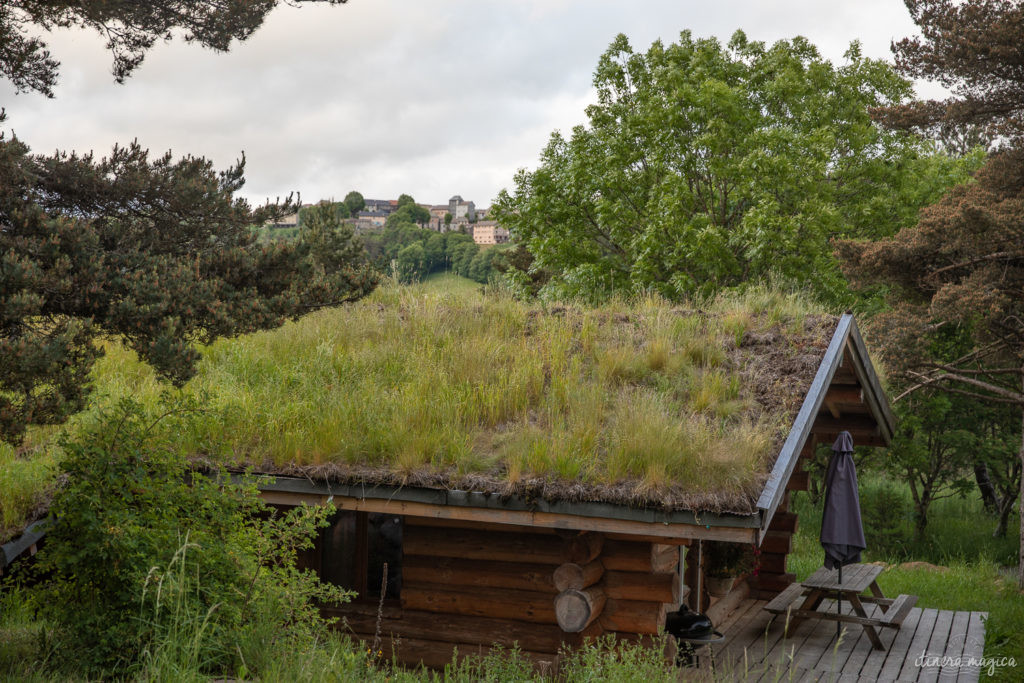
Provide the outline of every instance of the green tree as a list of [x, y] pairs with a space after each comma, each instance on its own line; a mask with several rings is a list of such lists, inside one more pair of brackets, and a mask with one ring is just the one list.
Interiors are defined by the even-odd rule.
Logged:
[[[906, 74], [936, 78], [955, 94], [949, 100], [878, 109], [874, 114], [889, 125], [920, 129], [945, 123], [981, 125], [1001, 136], [1001, 148], [990, 156], [972, 183], [957, 186], [921, 214], [920, 221], [889, 239], [873, 243], [843, 242], [837, 248], [852, 277], [861, 284], [883, 284], [893, 290], [893, 309], [878, 318], [874, 327], [895, 375], [907, 385], [904, 395], [928, 388], [972, 397], [987, 404], [1015, 406], [1024, 417], [1024, 248], [1024, 74], [1019, 67], [1024, 49], [1020, 36], [1024, 2], [908, 0], [907, 4], [923, 35], [894, 44], [898, 67]], [[940, 341], [953, 331], [964, 340], [959, 354], [944, 353]], [[1021, 538], [1018, 581], [1024, 589], [1024, 505], [1019, 505]], [[1018, 435], [1018, 458], [1024, 467], [1024, 418]]]
[[0, 139], [0, 437], [17, 444], [28, 424], [58, 424], [83, 406], [88, 393], [89, 373], [105, 337], [120, 337], [165, 378], [180, 386], [194, 374], [199, 353], [196, 347], [221, 337], [274, 327], [313, 310], [358, 299], [373, 290], [378, 277], [366, 268], [347, 236], [259, 244], [251, 226], [292, 208], [290, 204], [253, 209], [233, 195], [243, 184], [244, 161], [218, 173], [207, 160], [190, 156], [175, 161], [169, 153], [154, 160], [137, 144], [115, 148], [107, 159], [64, 153], [35, 157], [19, 139]]
[[354, 190], [345, 195], [343, 202], [349, 209], [350, 216], [356, 216], [358, 212], [362, 211], [366, 205], [363, 195], [357, 191]]
[[824, 300], [844, 303], [850, 296], [828, 242], [833, 236], [890, 234], [913, 221], [920, 206], [934, 200], [952, 179], [966, 178], [965, 161], [936, 154], [918, 138], [881, 129], [868, 117], [867, 108], [902, 101], [911, 95], [911, 86], [883, 62], [864, 58], [854, 42], [842, 66], [835, 67], [802, 37], [768, 47], [737, 32], [727, 46], [683, 32], [676, 44], [654, 43], [645, 54], [634, 53], [625, 36], [617, 37], [599, 61], [594, 78], [598, 102], [587, 109], [588, 125], [575, 127], [570, 138], [554, 132], [536, 171], [519, 171], [513, 192], [500, 192], [493, 213], [534, 256], [530, 267], [550, 273], [541, 293], [595, 298], [613, 292], [657, 291], [672, 299], [778, 276], [811, 288]]
[[397, 200], [397, 204], [396, 209], [400, 209], [407, 205], [415, 205], [415, 199], [410, 195], [404, 193], [400, 194]]
[[[5, 0], [0, 6], [0, 74], [10, 80], [19, 92], [37, 91], [52, 97], [52, 89], [58, 78], [59, 62], [52, 57], [38, 31], [64, 27], [80, 27], [95, 30], [107, 40], [107, 47], [114, 55], [113, 76], [122, 83], [142, 62], [147, 51], [159, 40], [170, 41], [175, 31], [183, 31], [186, 42], [194, 42], [217, 51], [228, 51], [232, 40], [245, 41], [259, 28], [267, 14], [279, 4], [279, 0], [257, 0], [248, 2], [175, 0], [148, 0], [144, 2], [93, 0]], [[311, 0], [339, 5], [347, 0]]]
[[422, 278], [426, 271], [426, 255], [422, 242], [416, 241], [397, 251], [396, 260], [396, 264], [399, 280], [406, 283], [415, 282]]
[[386, 220], [386, 225], [395, 225], [401, 223], [414, 224], [421, 227], [430, 221], [430, 214], [428, 210], [414, 203], [406, 203], [390, 214]]

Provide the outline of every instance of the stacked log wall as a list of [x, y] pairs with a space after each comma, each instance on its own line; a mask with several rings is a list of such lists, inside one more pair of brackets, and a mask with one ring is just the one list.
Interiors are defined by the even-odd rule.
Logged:
[[[614, 632], [629, 641], [655, 634], [664, 627], [665, 613], [679, 605], [678, 546], [644, 541], [629, 541], [593, 533], [434, 520], [405, 517], [400, 605], [390, 604], [380, 613], [379, 634], [383, 658], [394, 656], [403, 664], [441, 667], [451, 661], [454, 647], [461, 656], [486, 653], [496, 644], [509, 649], [515, 645], [541, 669], [557, 666], [557, 654], [563, 644], [578, 645], [588, 638]], [[344, 617], [344, 628], [369, 644], [378, 633], [377, 605], [358, 603], [324, 609], [326, 615]], [[576, 618], [579, 629], [569, 633], [559, 625], [559, 610]]]

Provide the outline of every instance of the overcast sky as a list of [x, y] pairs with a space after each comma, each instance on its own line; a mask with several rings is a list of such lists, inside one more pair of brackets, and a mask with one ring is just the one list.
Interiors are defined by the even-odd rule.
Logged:
[[430, 0], [350, 0], [345, 6], [278, 7], [252, 38], [223, 55], [180, 41], [158, 45], [124, 86], [112, 82], [111, 59], [98, 35], [77, 30], [47, 34], [52, 52], [63, 64], [54, 100], [32, 94], [14, 95], [12, 86], [0, 80], [0, 104], [8, 111], [5, 126], [41, 154], [58, 149], [107, 153], [114, 143], [137, 139], [153, 152], [204, 155], [222, 168], [246, 152], [247, 182], [242, 194], [254, 202], [299, 190], [305, 202], [344, 195], [353, 188], [372, 198], [395, 198], [404, 191], [424, 203], [444, 203], [455, 193], [486, 207], [519, 167], [533, 168], [551, 132], [581, 123], [592, 96], [591, 76], [598, 58], [619, 31], [628, 35], [635, 50], [643, 51], [657, 38], [673, 43], [683, 29], [725, 41], [740, 27], [753, 39], [771, 42], [803, 34], [828, 58], [838, 63], [851, 40], [859, 39], [867, 56], [890, 59], [889, 42], [917, 32], [901, 0]]

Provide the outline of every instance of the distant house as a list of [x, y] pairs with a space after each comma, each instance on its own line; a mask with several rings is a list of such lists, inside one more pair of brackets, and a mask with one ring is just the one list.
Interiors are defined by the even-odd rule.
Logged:
[[488, 245], [503, 244], [509, 242], [509, 229], [501, 227], [496, 221], [478, 221], [473, 227], [472, 235], [475, 243], [479, 245]]
[[456, 195], [449, 199], [448, 210], [454, 218], [466, 217], [470, 222], [476, 220], [475, 204], [471, 201], [464, 201], [460, 195]]
[[379, 228], [383, 228], [387, 218], [391, 212], [379, 211], [369, 211], [366, 210], [358, 212], [357, 217], [357, 226], [362, 222], [368, 222], [372, 227]]
[[397, 209], [397, 200], [364, 199], [365, 206], [364, 207], [363, 212], [375, 213], [382, 213], [386, 216], [393, 212]]

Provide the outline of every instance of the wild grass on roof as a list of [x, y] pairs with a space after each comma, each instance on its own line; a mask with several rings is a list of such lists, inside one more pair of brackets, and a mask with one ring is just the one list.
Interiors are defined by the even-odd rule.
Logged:
[[[464, 488], [559, 499], [622, 502], [677, 508], [749, 511], [819, 363], [836, 319], [818, 314], [797, 298], [759, 291], [709, 302], [700, 309], [675, 307], [654, 298], [590, 308], [560, 305], [529, 305], [501, 296], [482, 297], [478, 292], [439, 292], [436, 288], [388, 286], [356, 304], [311, 315], [277, 330], [219, 342], [205, 350], [199, 373], [184, 391], [207, 396], [208, 412], [179, 433], [180, 448], [200, 458], [267, 471], [358, 481]], [[124, 348], [112, 343], [97, 369], [97, 405], [127, 395], [155, 404], [162, 389], [150, 370]]]

